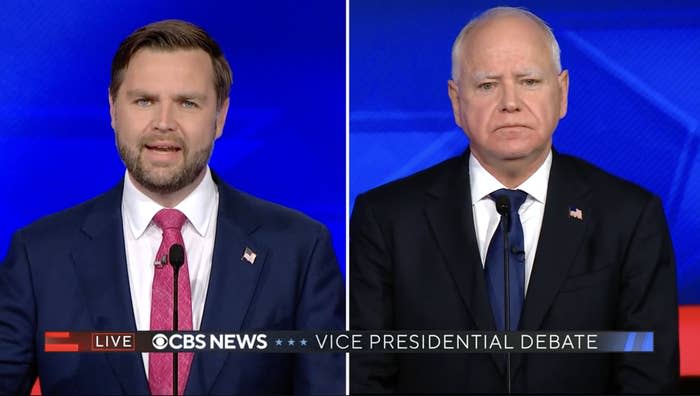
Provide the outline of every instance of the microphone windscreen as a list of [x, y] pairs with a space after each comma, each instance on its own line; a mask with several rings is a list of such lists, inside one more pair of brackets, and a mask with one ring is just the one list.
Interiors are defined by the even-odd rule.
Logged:
[[170, 263], [173, 267], [178, 268], [184, 264], [185, 258], [184, 247], [179, 244], [175, 244], [170, 247], [169, 252], [169, 257]]
[[496, 206], [497, 212], [501, 215], [508, 215], [510, 210], [510, 202], [507, 196], [503, 195], [500, 195], [496, 200]]

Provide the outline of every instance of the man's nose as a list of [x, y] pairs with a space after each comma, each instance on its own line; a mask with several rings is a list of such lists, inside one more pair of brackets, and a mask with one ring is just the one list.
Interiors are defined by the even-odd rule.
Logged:
[[156, 130], [167, 131], [174, 130], [176, 125], [175, 117], [174, 104], [169, 102], [162, 102], [160, 106], [159, 110], [156, 115], [155, 126]]
[[503, 86], [501, 98], [500, 109], [501, 112], [520, 112], [520, 101], [516, 87], [512, 84], [508, 83], [504, 83]]

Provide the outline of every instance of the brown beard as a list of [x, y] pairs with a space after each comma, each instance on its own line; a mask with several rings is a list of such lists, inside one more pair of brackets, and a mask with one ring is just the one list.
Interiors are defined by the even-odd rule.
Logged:
[[[131, 177], [142, 186], [149, 191], [160, 194], [168, 194], [176, 192], [188, 186], [195, 181], [205, 168], [211, 155], [213, 147], [213, 142], [206, 147], [196, 152], [191, 153], [183, 143], [181, 146], [184, 159], [184, 165], [174, 174], [164, 180], [160, 180], [146, 168], [145, 168], [139, 151], [130, 148], [120, 142], [117, 135], [117, 145], [119, 154]], [[140, 150], [145, 150], [144, 138], [139, 143]]]

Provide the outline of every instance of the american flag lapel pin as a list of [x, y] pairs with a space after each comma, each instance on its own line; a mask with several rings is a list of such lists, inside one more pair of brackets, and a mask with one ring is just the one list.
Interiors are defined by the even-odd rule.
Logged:
[[248, 247], [246, 247], [242, 256], [241, 260], [244, 260], [251, 264], [254, 264], [256, 257], [256, 253], [253, 251]]
[[570, 205], [569, 210], [569, 217], [577, 219], [581, 221], [583, 220], [583, 214], [582, 210], [576, 207], [571, 207]]

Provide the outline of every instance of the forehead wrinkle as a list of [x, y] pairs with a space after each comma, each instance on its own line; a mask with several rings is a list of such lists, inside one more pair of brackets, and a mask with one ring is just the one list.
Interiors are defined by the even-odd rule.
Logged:
[[131, 90], [126, 90], [125, 93], [127, 97], [147, 96], [153, 96], [152, 94], [147, 91], [143, 89], [129, 89]]

